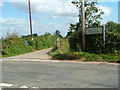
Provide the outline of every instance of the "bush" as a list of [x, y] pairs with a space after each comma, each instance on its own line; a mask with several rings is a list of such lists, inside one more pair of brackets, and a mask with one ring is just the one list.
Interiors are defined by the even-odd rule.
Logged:
[[[107, 54], [111, 54], [109, 53], [115, 54], [115, 51], [118, 51], [116, 52], [120, 51], [120, 47], [119, 49], [120, 45], [120, 24], [118, 24], [114, 22], [110, 21], [111, 22], [107, 22], [105, 25], [106, 29], [106, 40], [105, 44], [106, 42], [105, 46], [107, 47], [104, 47], [103, 42], [103, 37], [102, 33], [100, 36], [100, 34], [94, 35], [87, 35], [85, 36], [86, 46], [86, 50], [84, 51], [91, 53], [100, 54], [102, 53]], [[69, 39], [70, 49], [72, 51], [81, 51], [82, 39], [82, 30], [78, 28], [77, 27], [77, 31], [74, 27], [76, 26], [75, 25], [71, 25], [73, 26], [69, 27], [73, 29], [70, 29], [75, 31], [73, 33], [72, 31], [68, 33], [69, 38], [68, 41]]]
[[91, 61], [104, 62], [112, 62], [119, 63], [120, 61], [120, 59], [118, 59], [118, 56], [105, 55], [97, 54], [98, 55], [89, 53], [81, 52], [66, 52], [68, 53], [59, 54], [61, 53], [55, 54], [53, 55], [53, 59], [54, 58], [62, 60], [80, 60], [81, 62], [81, 60], [86, 62], [87, 61]]
[[68, 39], [70, 47], [70, 51], [74, 51], [72, 52], [77, 51], [75, 52], [81, 51], [82, 39], [82, 35], [81, 37], [82, 33], [80, 32], [74, 32], [71, 36], [70, 35]]
[[104, 53], [114, 53], [114, 55], [116, 50], [119, 51], [120, 51], [120, 47], [119, 49], [120, 45], [120, 41], [119, 43], [120, 39], [120, 34], [115, 33], [111, 32], [112, 33], [107, 33], [106, 38], [106, 46], [104, 50]]
[[[3, 39], [2, 44], [2, 55], [5, 56], [12, 56], [26, 53], [31, 52], [35, 50], [39, 50], [49, 48], [54, 46], [56, 39], [56, 37], [51, 35], [52, 34], [46, 33], [45, 35], [39, 36], [34, 37], [34, 38], [33, 42], [30, 37], [22, 36], [22, 38], [18, 37], [18, 38], [11, 39], [7, 38]], [[23, 41], [28, 41], [28, 44], [27, 45], [23, 43], [25, 42]]]
[[[104, 48], [103, 43], [103, 36], [101, 35], [88, 35], [84, 36], [86, 37], [86, 49], [85, 51], [90, 53], [101, 54], [101, 53], [108, 54], [113, 53], [114, 55], [116, 50], [119, 51], [120, 51], [120, 41], [119, 43], [120, 39], [120, 34], [115, 33], [111, 32], [107, 32], [109, 33], [106, 33], [106, 43]], [[82, 51], [81, 47], [82, 43], [82, 33], [80, 32], [74, 32], [70, 37], [69, 35], [69, 39], [70, 51], [76, 51], [74, 52]]]
[[18, 38], [18, 32], [15, 31], [17, 30], [13, 31], [12, 33], [8, 32], [6, 36], [7, 39], [12, 39], [10, 40]]
[[70, 48], [67, 40], [68, 39], [63, 40], [65, 39], [61, 40], [61, 47], [60, 48], [55, 50], [54, 48], [54, 51], [50, 54], [53, 58], [63, 60], [75, 60], [86, 61], [90, 61], [105, 62], [115, 62], [119, 63], [120, 62], [120, 58], [119, 53], [115, 56], [102, 54], [98, 54], [83, 52], [73, 52], [68, 49]]
[[79, 55], [75, 53], [67, 52], [68, 53], [61, 54], [57, 54], [52, 57], [58, 59], [63, 60], [71, 60], [80, 59], [80, 56]]
[[53, 56], [57, 54], [61, 54], [69, 52], [69, 47], [70, 49], [69, 44], [67, 39], [60, 39], [60, 46], [61, 47], [57, 48], [57, 44], [56, 43], [52, 50], [52, 53], [49, 55]]
[[3, 56], [11, 56], [25, 53], [33, 51], [33, 48], [31, 46], [27, 45], [25, 45], [22, 39], [18, 38], [19, 39], [14, 40], [16, 39], [12, 40], [7, 40], [9, 39], [3, 40], [2, 46], [3, 48], [2, 47], [2, 52]]

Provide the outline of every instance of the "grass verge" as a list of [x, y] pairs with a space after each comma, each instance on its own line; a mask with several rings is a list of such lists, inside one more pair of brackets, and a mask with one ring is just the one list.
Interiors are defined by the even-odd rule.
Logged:
[[[2, 50], [1, 48], [2, 57], [14, 56], [17, 55], [27, 53], [32, 52], [36, 50], [40, 50], [48, 48], [53, 47], [56, 41], [56, 39], [57, 37], [52, 35], [48, 33], [45, 34], [41, 36], [34, 37], [34, 39], [32, 42], [31, 37], [27, 36], [14, 38], [13, 39], [7, 38], [3, 39], [2, 42]], [[28, 41], [28, 44], [23, 43], [26, 41]]]
[[89, 53], [85, 52], [70, 52], [69, 49], [69, 45], [68, 40], [64, 39], [65, 40], [61, 40], [61, 47], [59, 47], [59, 48], [55, 50], [55, 49], [52, 50], [54, 51], [50, 54], [53, 58], [61, 60], [75, 60], [87, 62], [93, 61], [91, 62], [110, 62], [119, 63], [120, 61], [120, 55], [113, 56], [113, 55], [98, 54]]

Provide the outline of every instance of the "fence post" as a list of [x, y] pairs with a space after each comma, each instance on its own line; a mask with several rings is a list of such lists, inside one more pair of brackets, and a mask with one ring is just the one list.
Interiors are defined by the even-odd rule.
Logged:
[[57, 38], [57, 48], [61, 47], [60, 46], [60, 40], [61, 39]]

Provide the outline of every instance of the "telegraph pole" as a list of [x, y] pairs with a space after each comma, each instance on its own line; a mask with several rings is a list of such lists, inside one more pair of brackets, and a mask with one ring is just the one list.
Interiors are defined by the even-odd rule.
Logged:
[[[85, 2], [84, 0], [80, 0], [78, 3], [76, 0], [71, 2], [72, 3], [78, 8], [79, 12], [79, 24], [81, 20], [80, 16], [81, 14], [82, 20], [82, 50], [85, 51], [85, 46], [86, 48], [85, 41], [85, 32], [84, 34], [85, 26], [85, 8], [84, 3], [85, 5], [84, 1]], [[82, 7], [80, 9], [80, 2], [81, 4]], [[80, 26], [81, 28], [81, 25]]]
[[105, 49], [105, 25], [103, 25], [103, 43]]
[[31, 9], [30, 0], [28, 0], [29, 10], [29, 14], [30, 24], [30, 28], [31, 38], [33, 41], [32, 30], [32, 22]]
[[85, 26], [85, 8], [84, 3], [85, 5], [84, 0], [82, 0], [82, 48], [84, 52], [85, 50], [85, 45], [86, 47], [85, 42], [85, 32], [84, 34]]

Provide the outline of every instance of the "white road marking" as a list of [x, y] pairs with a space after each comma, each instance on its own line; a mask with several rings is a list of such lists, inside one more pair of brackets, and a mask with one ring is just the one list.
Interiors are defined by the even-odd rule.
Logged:
[[22, 86], [19, 88], [29, 88], [26, 86]]
[[2, 90], [2, 87], [0, 87], [0, 90]]
[[34, 88], [40, 88], [38, 87], [31, 87]]
[[1, 83], [0, 82], [0, 86], [3, 87], [9, 87], [13, 86], [13, 84]]
[[[24, 62], [31, 61], [35, 62], [33, 61], [38, 62], [54, 62], [52, 63], [57, 62], [64, 62], [68, 63], [66, 62], [76, 63], [80, 63], [85, 64], [83, 63], [92, 64], [98, 64], [105, 63], [111, 65], [120, 65], [118, 63], [114, 63], [102, 62], [81, 62], [68, 60], [61, 61], [59, 60], [46, 60], [32, 59], [15, 59], [11, 60], [9, 59], [5, 59], [5, 61], [24, 61], [22, 62], [26, 61]], [[2, 59], [2, 61], [3, 61], [3, 60]]]

